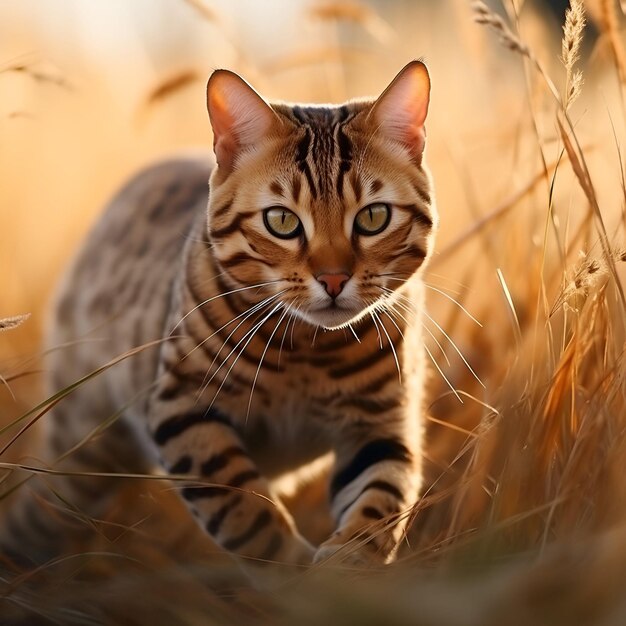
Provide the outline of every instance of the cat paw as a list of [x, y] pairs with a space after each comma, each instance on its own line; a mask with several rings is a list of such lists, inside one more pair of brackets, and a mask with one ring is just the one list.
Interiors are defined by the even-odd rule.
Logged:
[[282, 556], [285, 562], [292, 564], [303, 565], [310, 565], [312, 562], [316, 551], [315, 548], [302, 537], [296, 537], [285, 550]]
[[317, 564], [328, 561], [334, 564], [348, 565], [360, 567], [368, 567], [376, 564], [377, 560], [373, 558], [371, 554], [367, 553], [362, 549], [355, 548], [346, 544], [334, 543], [327, 543], [321, 545], [317, 550], [313, 558], [313, 563]]

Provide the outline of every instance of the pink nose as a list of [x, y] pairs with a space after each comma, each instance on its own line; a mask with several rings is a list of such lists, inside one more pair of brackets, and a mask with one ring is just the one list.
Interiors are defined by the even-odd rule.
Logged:
[[321, 274], [316, 277], [318, 281], [325, 287], [326, 291], [332, 298], [336, 298], [341, 292], [351, 276], [344, 273], [328, 273], [326, 274]]

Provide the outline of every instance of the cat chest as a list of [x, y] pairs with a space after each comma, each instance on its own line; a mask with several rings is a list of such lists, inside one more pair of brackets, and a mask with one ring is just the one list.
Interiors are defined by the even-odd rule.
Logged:
[[333, 418], [330, 408], [323, 405], [324, 387], [320, 379], [302, 365], [290, 367], [287, 362], [280, 373], [270, 371], [260, 372], [254, 391], [242, 384], [221, 399], [218, 407], [230, 416], [249, 453], [264, 473], [270, 476], [282, 473], [318, 457], [330, 450]]
[[301, 383], [288, 384], [288, 380], [283, 379], [280, 383], [272, 385], [272, 397], [256, 403], [247, 419], [239, 419], [237, 428], [251, 456], [266, 475], [273, 476], [295, 468], [326, 453], [331, 448], [331, 440], [327, 416], [322, 415], [317, 401]]

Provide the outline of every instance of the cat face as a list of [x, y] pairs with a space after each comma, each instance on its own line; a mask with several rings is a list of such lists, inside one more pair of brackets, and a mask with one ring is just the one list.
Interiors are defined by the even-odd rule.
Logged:
[[208, 218], [209, 236], [213, 244], [215, 258], [235, 288], [262, 285], [257, 292], [264, 297], [273, 296], [272, 305], [288, 309], [312, 324], [334, 329], [355, 321], [386, 299], [422, 266], [429, 254], [436, 216], [431, 197], [430, 177], [422, 162], [425, 135], [424, 126], [429, 96], [429, 78], [425, 66], [416, 60], [405, 67], [377, 100], [354, 102], [335, 107], [268, 104], [238, 76], [226, 71], [215, 71], [208, 84], [208, 108], [214, 132], [217, 167], [212, 174]]

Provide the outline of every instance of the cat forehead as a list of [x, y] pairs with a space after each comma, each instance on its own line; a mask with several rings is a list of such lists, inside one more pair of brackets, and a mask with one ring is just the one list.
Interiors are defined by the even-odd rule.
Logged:
[[[359, 139], [363, 125], [356, 118], [364, 119], [364, 115], [371, 105], [371, 101], [354, 101], [337, 105], [310, 105], [279, 103], [271, 103], [275, 111], [288, 122], [293, 131], [290, 138], [281, 149], [282, 155], [281, 163], [285, 165], [291, 163], [296, 167], [298, 180], [292, 181], [294, 201], [297, 203], [301, 196], [300, 190], [308, 190], [307, 196], [314, 201], [318, 200], [327, 202], [333, 198], [343, 198], [345, 179], [350, 174], [354, 175], [353, 166], [359, 152], [359, 145], [367, 142]], [[283, 180], [288, 172], [283, 172]]]
[[355, 101], [339, 104], [300, 104], [280, 102], [272, 102], [270, 106], [282, 117], [299, 126], [308, 126], [316, 130], [327, 130], [334, 129], [337, 124], [346, 124], [350, 122], [360, 113], [370, 106], [371, 102], [364, 100], [362, 101]]

